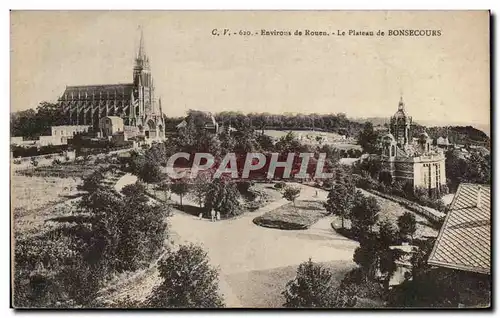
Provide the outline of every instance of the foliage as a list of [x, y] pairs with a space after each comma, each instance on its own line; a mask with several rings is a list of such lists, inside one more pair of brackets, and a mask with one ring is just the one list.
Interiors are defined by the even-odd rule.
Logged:
[[147, 301], [147, 306], [157, 308], [212, 308], [223, 307], [223, 300], [219, 292], [217, 270], [209, 265], [207, 254], [201, 247], [193, 245], [181, 245], [178, 251], [168, 253], [166, 257], [161, 260], [159, 264], [159, 270], [162, 283], [154, 289]]
[[264, 129], [295, 130], [305, 130], [328, 131], [336, 132], [343, 135], [352, 136], [356, 135], [362, 126], [361, 124], [347, 119], [346, 115], [341, 113], [337, 114], [329, 114], [325, 115], [315, 114], [295, 114], [297, 115], [285, 114], [251, 113], [246, 115], [239, 112], [229, 111], [224, 111], [215, 115], [218, 122], [224, 125], [228, 123], [237, 130], [241, 130], [246, 126], [250, 126], [262, 133]]
[[224, 216], [237, 215], [239, 211], [240, 205], [238, 199], [240, 198], [240, 194], [234, 182], [228, 179], [219, 178], [215, 178], [211, 183], [208, 191], [206, 195], [205, 206], [208, 211], [213, 210], [219, 212]]
[[286, 187], [286, 183], [284, 182], [278, 182], [274, 184], [274, 188], [278, 189], [282, 189]]
[[384, 289], [387, 293], [389, 289], [389, 282], [397, 267], [395, 262], [401, 257], [401, 253], [399, 250], [390, 248], [397, 240], [396, 230], [393, 225], [387, 222], [381, 222], [379, 233], [368, 233], [360, 237], [360, 246], [354, 251], [353, 260], [361, 267], [363, 275], [365, 281], [371, 280], [375, 280], [377, 271], [380, 273], [382, 281], [384, 284]]
[[285, 298], [285, 302], [284, 306], [288, 308], [326, 308], [335, 306], [334, 298], [335, 294], [335, 291], [331, 283], [331, 279], [332, 275], [330, 271], [324, 268], [320, 265], [313, 262], [310, 258], [309, 261], [300, 264], [297, 270], [296, 277], [286, 284], [286, 288], [283, 294]]
[[83, 182], [82, 185], [77, 188], [82, 191], [93, 192], [102, 187], [102, 183], [105, 177], [104, 174], [103, 170], [99, 169], [98, 169], [89, 175], [83, 178]]
[[349, 219], [350, 217], [351, 209], [354, 202], [354, 197], [355, 193], [352, 191], [350, 191], [346, 185], [341, 183], [336, 183], [330, 191], [325, 205], [326, 210], [332, 214], [340, 217], [342, 224], [342, 228], [344, 228], [344, 219]]
[[446, 174], [449, 181], [448, 185], [451, 191], [455, 192], [459, 184], [466, 182], [468, 183], [491, 184], [491, 159], [490, 155], [483, 156], [480, 152], [470, 149], [470, 156], [466, 157], [456, 150], [451, 150], [446, 153], [446, 159], [445, 164]]
[[14, 271], [14, 307], [33, 307], [38, 308], [49, 307], [88, 306], [94, 297], [99, 287], [98, 283], [102, 276], [100, 271], [86, 261], [84, 251], [85, 243], [78, 237], [90, 230], [84, 226], [76, 225], [69, 225], [64, 228], [44, 233], [37, 237], [27, 238], [16, 238], [15, 242]]
[[384, 184], [384, 185], [389, 186], [393, 184], [393, 181], [391, 173], [387, 170], [381, 170], [379, 174], [379, 181]]
[[416, 219], [414, 214], [409, 212], [406, 212], [398, 218], [397, 223], [399, 228], [400, 234], [404, 237], [410, 236], [413, 242], [413, 236], [417, 228], [416, 225]]
[[61, 221], [53, 228], [36, 236], [22, 239], [16, 237], [15, 266], [15, 305], [22, 307], [72, 307], [79, 306], [92, 307], [97, 292], [114, 272], [133, 271], [147, 266], [157, 257], [163, 248], [167, 226], [165, 218], [168, 212], [167, 207], [150, 204], [145, 196], [144, 187], [140, 184], [126, 186], [123, 191], [127, 196], [122, 196], [110, 189], [98, 188], [84, 195], [75, 208], [75, 214], [70, 217], [71, 221]]
[[373, 128], [373, 124], [367, 121], [364, 125], [363, 130], [359, 133], [358, 138], [358, 143], [362, 148], [365, 153], [367, 153], [372, 154], [377, 153], [378, 149], [378, 134]]
[[[391, 185], [387, 185], [379, 182], [368, 175], [366, 171], [363, 171], [363, 176], [357, 179], [356, 186], [360, 188], [369, 190], [372, 189], [384, 193], [399, 196], [408, 200], [413, 201], [419, 204], [430, 207], [439, 211], [445, 211], [445, 204], [440, 197], [443, 192], [439, 192], [433, 191], [432, 197], [429, 190], [421, 187], [414, 188], [412, 181], [403, 182], [399, 181], [395, 182]], [[442, 190], [448, 191], [447, 186]]]
[[300, 188], [291, 186], [286, 186], [288, 187], [285, 187], [282, 195], [285, 199], [292, 202], [295, 208], [295, 200], [299, 197], [301, 190]]
[[183, 204], [182, 200], [184, 196], [188, 193], [189, 193], [190, 188], [190, 184], [188, 183], [186, 179], [178, 179], [173, 182], [170, 187], [170, 190], [174, 193], [180, 196], [180, 204], [182, 208]]
[[69, 124], [69, 118], [62, 112], [60, 106], [56, 103], [42, 102], [37, 106], [36, 110], [30, 109], [22, 111], [11, 113], [10, 121], [11, 127], [11, 136], [23, 136], [29, 139], [35, 139], [42, 135], [51, 135], [51, 126], [61, 125], [65, 125]]
[[210, 185], [212, 176], [209, 171], [203, 171], [199, 172], [195, 179], [194, 179], [190, 185], [190, 194], [194, 201], [199, 204], [200, 208], [204, 204], [206, 199], [206, 195], [209, 190]]
[[380, 207], [375, 197], [371, 196], [367, 197], [362, 195], [355, 196], [355, 198], [351, 212], [351, 217], [352, 227], [358, 237], [368, 233], [372, 233], [373, 227], [377, 222], [378, 218], [378, 214], [380, 211]]

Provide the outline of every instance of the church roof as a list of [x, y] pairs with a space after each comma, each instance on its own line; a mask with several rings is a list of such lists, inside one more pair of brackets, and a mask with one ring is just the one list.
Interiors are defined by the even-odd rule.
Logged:
[[461, 184], [458, 189], [452, 202], [428, 261], [430, 265], [474, 272], [486, 274], [490, 274], [491, 250], [491, 190], [489, 186], [476, 184]]
[[128, 83], [124, 84], [119, 84], [97, 85], [68, 86], [60, 99], [93, 99], [91, 98], [100, 99], [109, 99], [115, 99], [115, 94], [120, 98], [129, 98], [133, 91], [134, 87], [134, 83]]

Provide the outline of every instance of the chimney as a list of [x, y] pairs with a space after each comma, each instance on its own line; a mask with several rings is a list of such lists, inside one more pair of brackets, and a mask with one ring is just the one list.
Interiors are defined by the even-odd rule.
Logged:
[[477, 186], [477, 192], [476, 203], [476, 207], [479, 208], [481, 207], [482, 193], [482, 191], [481, 186]]

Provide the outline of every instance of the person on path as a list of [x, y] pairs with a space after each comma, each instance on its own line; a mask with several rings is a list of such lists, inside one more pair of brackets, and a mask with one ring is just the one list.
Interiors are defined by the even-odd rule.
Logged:
[[214, 222], [215, 220], [215, 212], [212, 208], [211, 213], [211, 221]]
[[218, 210], [216, 216], [217, 221], [220, 221], [221, 218], [220, 213]]

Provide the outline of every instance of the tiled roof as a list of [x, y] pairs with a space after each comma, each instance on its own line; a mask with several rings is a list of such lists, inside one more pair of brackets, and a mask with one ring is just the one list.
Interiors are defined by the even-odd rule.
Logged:
[[[474, 184], [461, 184], [458, 189], [444, 222], [429, 258], [428, 263], [432, 265], [480, 273], [486, 274], [490, 274], [491, 246], [491, 208], [490, 201], [491, 191], [490, 186]], [[480, 202], [479, 207], [477, 205], [479, 197]]]
[[67, 86], [65, 91], [60, 99], [100, 99], [98, 98], [107, 99], [114, 99], [116, 94], [116, 98], [130, 98], [132, 92], [134, 88], [134, 84], [112, 84], [108, 85], [97, 85], [75, 86]]

